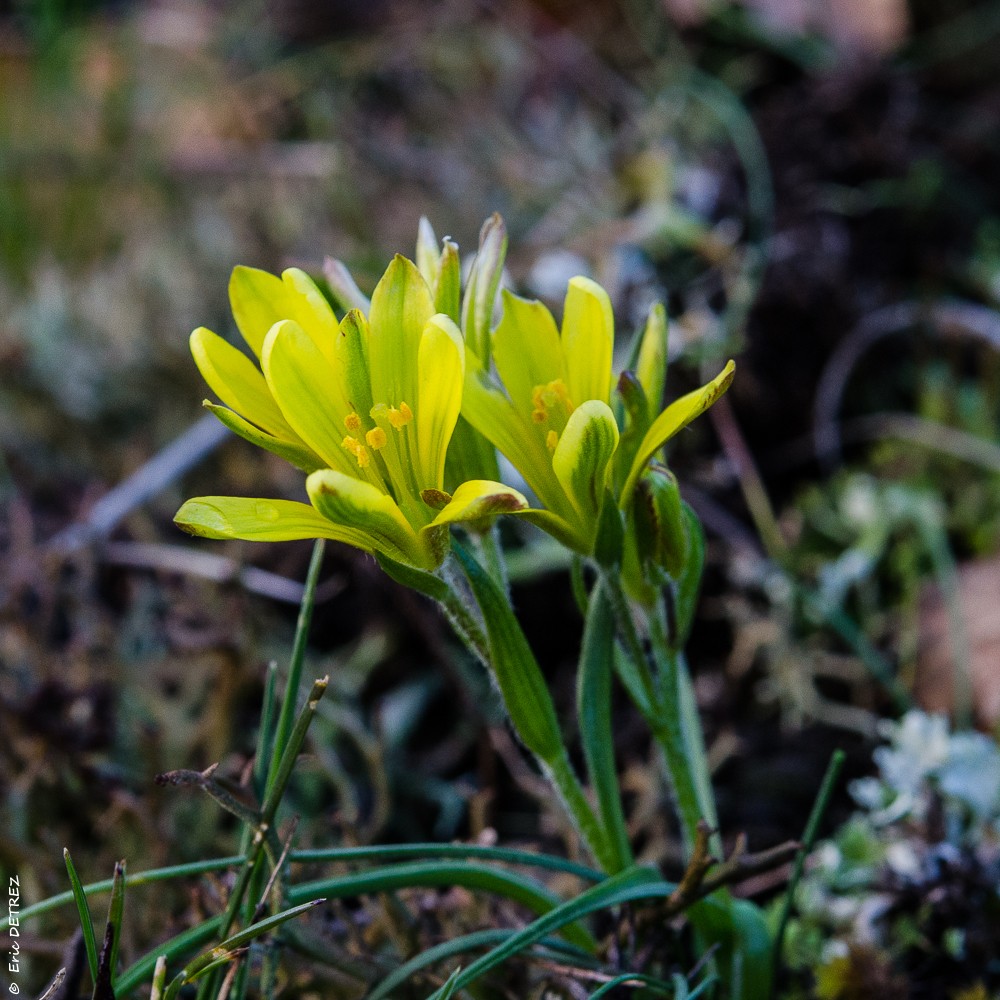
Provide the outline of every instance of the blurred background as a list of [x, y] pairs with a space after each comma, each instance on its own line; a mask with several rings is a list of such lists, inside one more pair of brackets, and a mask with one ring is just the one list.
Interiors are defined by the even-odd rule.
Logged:
[[[726, 838], [746, 829], [757, 849], [799, 834], [832, 748], [846, 747], [852, 776], [869, 773], [879, 721], [915, 704], [994, 733], [1000, 720], [1000, 127], [1000, 4], [951, 0], [747, 0], [437, 2], [261, 0], [3, 0], [0, 4], [0, 867], [20, 871], [26, 901], [64, 889], [61, 848], [70, 845], [84, 880], [104, 877], [123, 855], [133, 870], [230, 852], [233, 825], [192, 793], [153, 786], [157, 772], [216, 762], [237, 782], [252, 748], [266, 663], [286, 660], [310, 545], [220, 545], [183, 537], [170, 520], [185, 497], [208, 493], [298, 497], [301, 475], [237, 440], [213, 446], [195, 426], [205, 390], [186, 349], [196, 325], [234, 335], [225, 286], [235, 264], [319, 273], [325, 255], [341, 258], [368, 292], [393, 252], [412, 253], [421, 214], [471, 256], [482, 219], [499, 210], [510, 232], [509, 284], [559, 307], [568, 277], [587, 272], [610, 290], [623, 352], [653, 300], [665, 300], [671, 319], [671, 397], [736, 356], [740, 372], [728, 398], [676, 443], [670, 459], [709, 532], [709, 571], [690, 656], [709, 734]], [[510, 843], [560, 840], [562, 828], [492, 708], [487, 685], [428, 606], [387, 581], [368, 558], [332, 546], [326, 556], [309, 671], [331, 674], [335, 690], [294, 793], [306, 843], [486, 836]], [[518, 604], [561, 703], [570, 707], [578, 621], [562, 562], [540, 537], [507, 525]], [[637, 841], [648, 858], [676, 858], [676, 830], [640, 724], [623, 710], [620, 745]], [[136, 910], [132, 935], [158, 935], [205, 900], [178, 896], [164, 910]], [[60, 949], [58, 925], [28, 942], [45, 971]], [[158, 480], [145, 465], [173, 443], [176, 462]], [[845, 792], [829, 823], [851, 812]]]

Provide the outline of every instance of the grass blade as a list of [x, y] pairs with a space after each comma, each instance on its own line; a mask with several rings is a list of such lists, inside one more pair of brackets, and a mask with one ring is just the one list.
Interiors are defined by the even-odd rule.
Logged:
[[112, 985], [116, 977], [117, 965], [120, 945], [124, 911], [126, 863], [124, 859], [115, 865], [107, 923], [110, 935], [110, 952], [108, 958], [108, 966]]
[[598, 812], [614, 862], [609, 875], [631, 866], [633, 859], [622, 804], [614, 751], [615, 746], [611, 715], [612, 676], [614, 668], [615, 625], [613, 612], [602, 582], [598, 581], [589, 602], [577, 676], [577, 710], [579, 730], [588, 776], [597, 798]]
[[64, 860], [72, 888], [72, 896], [76, 904], [82, 931], [87, 957], [92, 979], [96, 984], [98, 973], [98, 959], [95, 936], [91, 914], [84, 889], [71, 858], [68, 849], [64, 849]]
[[[354, 873], [306, 883], [290, 888], [287, 899], [292, 903], [321, 894], [327, 898], [344, 898], [417, 886], [426, 887], [461, 886], [469, 889], [496, 894], [519, 903], [538, 915], [548, 913], [562, 906], [560, 899], [535, 880], [490, 866], [464, 862], [422, 862], [383, 867], [369, 872]], [[591, 953], [596, 950], [596, 943], [590, 934], [580, 926], [566, 926], [565, 937], [574, 944]]]
[[[553, 932], [594, 912], [635, 900], [666, 897], [676, 888], [673, 884], [662, 881], [653, 869], [635, 867], [627, 870], [584, 892], [544, 915], [468, 966], [457, 978], [458, 987], [464, 988], [509, 958], [522, 952]], [[441, 1000], [440, 990], [430, 1000]]]

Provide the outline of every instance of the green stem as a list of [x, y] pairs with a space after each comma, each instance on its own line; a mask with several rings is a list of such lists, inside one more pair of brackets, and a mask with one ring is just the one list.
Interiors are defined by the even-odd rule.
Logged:
[[272, 746], [273, 746], [265, 787], [265, 795], [269, 794], [275, 785], [280, 761], [284, 754], [295, 718], [298, 693], [301, 681], [309, 629], [315, 601], [315, 594], [325, 546], [323, 539], [317, 539], [314, 545], [299, 613], [284, 696]]
[[[654, 737], [662, 749], [673, 786], [684, 831], [685, 845], [689, 851], [694, 845], [698, 821], [703, 818], [714, 828], [718, 826], [705, 748], [690, 679], [681, 653], [671, 648], [666, 640], [664, 624], [655, 613], [650, 620], [650, 635], [658, 673], [660, 695], [657, 707], [657, 719], [653, 729]], [[711, 839], [712, 850], [720, 855], [721, 843], [717, 831]]]
[[607, 833], [597, 818], [585, 794], [564, 747], [562, 752], [547, 760], [539, 760], [545, 773], [557, 791], [579, 834], [602, 869], [610, 875], [620, 870], [619, 859]]

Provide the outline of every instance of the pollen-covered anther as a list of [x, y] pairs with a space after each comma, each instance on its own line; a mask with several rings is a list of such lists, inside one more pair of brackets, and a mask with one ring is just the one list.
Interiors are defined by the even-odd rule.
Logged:
[[410, 407], [405, 401], [401, 401], [398, 407], [390, 407], [387, 411], [387, 418], [394, 429], [400, 430], [412, 421], [413, 417], [413, 413]]
[[562, 379], [556, 379], [546, 384], [535, 386], [532, 392], [532, 420], [536, 423], [544, 423], [552, 417], [554, 411], [558, 414], [557, 422], [561, 423], [572, 413], [575, 408], [570, 398], [565, 384]]
[[342, 446], [353, 455], [354, 455], [360, 468], [366, 468], [370, 462], [370, 456], [366, 447], [357, 439], [349, 435], [342, 440]]
[[380, 426], [368, 431], [365, 437], [367, 444], [374, 450], [378, 450], [385, 446], [387, 442], [387, 436], [384, 430]]
[[362, 427], [362, 422], [360, 416], [355, 412], [350, 412], [344, 419], [344, 423], [348, 431], [353, 434], [358, 432]]
[[554, 451], [559, 441], [559, 435], [553, 430], [549, 430], [546, 436], [546, 446], [550, 451]]

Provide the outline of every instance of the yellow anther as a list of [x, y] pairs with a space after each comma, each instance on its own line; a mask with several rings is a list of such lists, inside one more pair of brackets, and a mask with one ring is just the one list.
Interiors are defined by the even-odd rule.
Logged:
[[536, 423], [542, 423], [550, 419], [553, 410], [559, 411], [562, 419], [558, 421], [560, 423], [573, 412], [574, 406], [568, 395], [568, 391], [562, 379], [556, 379], [546, 384], [535, 386], [532, 392], [532, 420]]
[[342, 442], [342, 446], [355, 457], [360, 468], [364, 468], [368, 466], [370, 462], [370, 456], [364, 445], [354, 437], [347, 435]]
[[549, 430], [546, 436], [546, 445], [550, 451], [554, 451], [558, 443], [559, 437], [557, 433], [553, 430]]
[[382, 428], [376, 427], [366, 433], [366, 441], [371, 448], [376, 451], [384, 447], [387, 441], [387, 436], [385, 432]]
[[362, 420], [356, 412], [351, 412], [345, 417], [344, 422], [346, 427], [352, 434], [358, 432], [362, 427]]
[[406, 402], [400, 402], [399, 407], [390, 407], [387, 412], [387, 418], [392, 426], [397, 430], [401, 429], [413, 420], [413, 415], [412, 410]]

